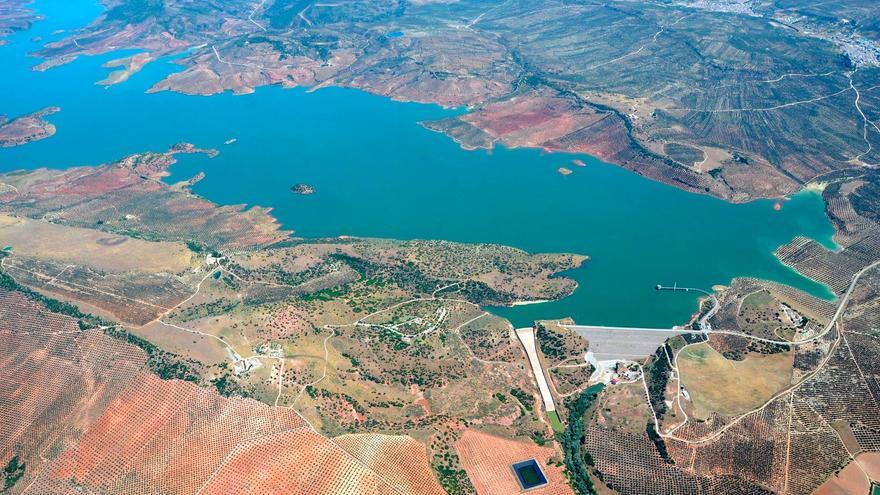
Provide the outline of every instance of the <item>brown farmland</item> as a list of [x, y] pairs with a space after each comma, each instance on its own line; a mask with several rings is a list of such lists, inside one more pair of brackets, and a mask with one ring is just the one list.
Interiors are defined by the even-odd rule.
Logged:
[[[80, 331], [74, 319], [49, 313], [38, 304], [16, 293], [1, 292], [0, 344], [6, 351], [0, 360], [4, 373], [0, 403], [0, 461], [16, 456], [28, 465], [24, 477], [16, 487], [27, 487], [28, 493], [61, 493], [79, 489], [133, 493], [327, 493], [350, 494], [433, 493], [433, 478], [422, 484], [410, 482], [404, 491], [399, 482], [390, 482], [363, 463], [373, 459], [356, 458], [312, 429], [293, 409], [267, 406], [250, 399], [220, 397], [216, 392], [179, 380], [162, 380], [145, 368], [145, 354], [136, 347], [116, 341], [96, 330]], [[424, 465], [419, 472], [431, 472]]]

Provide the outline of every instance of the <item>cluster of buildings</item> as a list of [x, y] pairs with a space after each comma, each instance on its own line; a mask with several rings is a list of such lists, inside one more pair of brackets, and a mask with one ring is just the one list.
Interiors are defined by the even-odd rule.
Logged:
[[801, 34], [825, 40], [832, 43], [849, 58], [854, 67], [880, 67], [880, 42], [865, 37], [855, 32], [850, 20], [842, 19], [840, 24], [825, 26], [816, 24], [801, 16], [786, 16], [781, 19], [786, 23], [800, 29]]

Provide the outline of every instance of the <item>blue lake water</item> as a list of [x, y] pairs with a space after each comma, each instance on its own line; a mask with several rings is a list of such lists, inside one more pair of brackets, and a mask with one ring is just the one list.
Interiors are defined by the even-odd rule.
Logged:
[[[40, 74], [29, 69], [40, 60], [26, 55], [53, 37], [54, 30], [84, 25], [101, 12], [92, 0], [38, 0], [34, 6], [48, 18], [29, 31], [13, 35], [0, 50], [0, 113], [14, 116], [54, 105], [63, 110], [49, 118], [58, 128], [56, 136], [19, 147], [0, 149], [0, 170], [97, 164], [143, 150], [163, 150], [180, 140], [221, 151], [214, 160], [198, 155], [183, 156], [173, 168], [169, 181], [183, 180], [203, 170], [207, 175], [193, 190], [217, 203], [270, 205], [284, 226], [305, 237], [348, 235], [409, 239], [418, 238], [507, 244], [533, 252], [576, 252], [592, 257], [584, 267], [568, 274], [580, 283], [575, 294], [558, 302], [493, 310], [522, 326], [534, 319], [572, 316], [580, 323], [665, 326], [683, 323], [696, 308], [696, 294], [655, 292], [657, 282], [708, 288], [737, 276], [752, 276], [787, 283], [828, 298], [829, 290], [780, 264], [771, 253], [796, 235], [806, 235], [832, 248], [832, 229], [819, 194], [804, 192], [793, 197], [775, 212], [772, 200], [735, 205], [656, 183], [588, 156], [549, 154], [534, 149], [463, 151], [448, 137], [424, 129], [417, 123], [455, 113], [432, 105], [401, 103], [351, 89], [327, 88], [311, 93], [302, 89], [260, 88], [252, 95], [187, 96], [173, 93], [146, 94], [144, 90], [178, 67], [168, 60], [151, 64], [123, 84], [106, 88], [94, 84], [109, 72], [100, 65], [124, 53], [82, 59]], [[300, 181], [316, 187], [315, 195], [294, 196], [288, 188]], [[565, 177], [555, 172], [562, 165], [575, 171]], [[576, 157], [588, 163], [584, 168], [571, 165]]]

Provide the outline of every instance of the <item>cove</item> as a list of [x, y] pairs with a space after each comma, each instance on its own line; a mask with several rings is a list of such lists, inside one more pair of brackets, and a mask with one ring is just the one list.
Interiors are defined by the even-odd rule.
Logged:
[[[548, 303], [491, 310], [520, 327], [535, 319], [571, 317], [583, 324], [667, 327], [685, 322], [696, 307], [696, 294], [654, 291], [654, 284], [677, 284], [708, 289], [740, 275], [770, 279], [828, 298], [833, 295], [825, 288], [779, 263], [772, 251], [797, 235], [810, 237], [833, 249], [833, 228], [825, 216], [822, 198], [812, 191], [796, 194], [775, 212], [772, 200], [735, 205], [654, 182], [588, 156], [544, 152], [533, 149], [462, 150], [449, 138], [421, 127], [418, 122], [448, 116], [456, 112], [431, 105], [400, 103], [352, 89], [326, 88], [311, 93], [302, 89], [260, 88], [252, 95], [187, 96], [173, 93], [145, 94], [146, 89], [177, 67], [170, 59], [151, 64], [123, 84], [107, 88], [94, 85], [108, 73], [100, 64], [122, 55], [87, 57], [40, 74], [29, 69], [39, 61], [26, 55], [41, 46], [31, 38], [53, 39], [55, 29], [79, 27], [99, 14], [101, 8], [90, 1], [39, 0], [34, 7], [47, 17], [31, 30], [13, 35], [0, 50], [4, 76], [0, 81], [0, 109], [11, 117], [55, 104], [63, 110], [49, 119], [58, 127], [55, 137], [0, 151], [0, 170], [97, 164], [143, 150], [163, 150], [179, 140], [221, 151], [218, 157], [182, 156], [167, 181], [183, 180], [203, 170], [207, 175], [193, 190], [216, 203], [269, 205], [282, 224], [304, 238], [346, 235], [406, 239], [434, 239], [505, 244], [534, 252], [573, 252], [591, 256], [583, 268], [567, 273], [580, 285], [571, 297]], [[303, 182], [315, 187], [316, 193], [305, 197], [290, 193], [290, 186]], [[560, 166], [574, 170], [568, 177], [555, 172]], [[586, 167], [573, 166], [573, 159], [584, 160]]]

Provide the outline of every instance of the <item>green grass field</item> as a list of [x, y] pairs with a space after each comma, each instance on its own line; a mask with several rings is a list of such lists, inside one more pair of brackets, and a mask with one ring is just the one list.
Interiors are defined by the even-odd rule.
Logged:
[[556, 411], [548, 411], [548, 415], [552, 427], [555, 432], [559, 433], [564, 432], [565, 428], [560, 419]]

